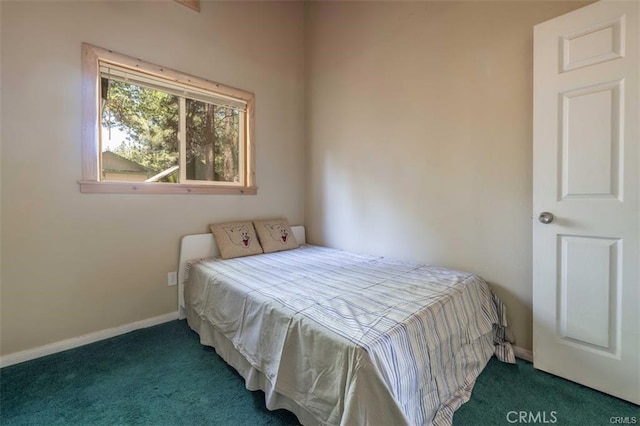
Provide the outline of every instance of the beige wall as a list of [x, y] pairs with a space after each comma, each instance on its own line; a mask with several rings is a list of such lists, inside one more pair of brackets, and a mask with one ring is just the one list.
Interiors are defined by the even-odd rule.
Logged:
[[[174, 2], [1, 2], [2, 142], [2, 181], [1, 354], [8, 354], [100, 330], [176, 311], [178, 287], [166, 287], [166, 272], [176, 270], [180, 236], [206, 231], [209, 223], [222, 220], [286, 215], [293, 224], [303, 223], [303, 9], [301, 3], [203, 2], [200, 15]], [[77, 181], [81, 175], [80, 152], [80, 46], [83, 41], [256, 93], [257, 196], [102, 195], [80, 193]]]
[[508, 313], [519, 347], [532, 348], [532, 211], [532, 26], [586, 4], [578, 2], [535, 2], [354, 2], [326, 2], [305, 4], [305, 74], [307, 175], [305, 212], [308, 241], [360, 252], [380, 254], [468, 270], [483, 275], [508, 306]]

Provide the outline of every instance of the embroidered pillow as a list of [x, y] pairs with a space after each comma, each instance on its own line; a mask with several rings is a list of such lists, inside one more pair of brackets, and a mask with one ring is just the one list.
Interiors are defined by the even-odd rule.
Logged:
[[230, 222], [210, 225], [210, 228], [215, 237], [216, 243], [219, 249], [222, 258], [227, 259], [263, 253], [263, 250], [256, 235], [254, 227], [251, 221], [245, 221], [241, 222]]
[[265, 254], [268, 253], [298, 248], [299, 245], [295, 238], [287, 220], [287, 219], [279, 218], [281, 219], [262, 220], [253, 222], [261, 244]]

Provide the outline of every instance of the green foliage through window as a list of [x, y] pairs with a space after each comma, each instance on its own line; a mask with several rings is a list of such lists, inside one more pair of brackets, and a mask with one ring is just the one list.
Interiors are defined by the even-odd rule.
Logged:
[[[108, 168], [103, 154], [102, 180], [180, 182], [180, 167], [181, 138], [185, 139], [183, 148], [185, 155], [183, 177], [190, 181], [240, 182], [240, 143], [241, 113], [239, 109], [230, 106], [218, 105], [115, 79], [110, 79], [103, 76], [101, 80], [102, 92], [102, 129], [103, 151], [107, 151], [105, 142], [113, 129], [124, 136], [118, 146], [107, 149], [118, 156], [133, 163], [118, 163], [117, 167], [110, 164]], [[185, 129], [180, 128], [181, 114], [184, 114]]]

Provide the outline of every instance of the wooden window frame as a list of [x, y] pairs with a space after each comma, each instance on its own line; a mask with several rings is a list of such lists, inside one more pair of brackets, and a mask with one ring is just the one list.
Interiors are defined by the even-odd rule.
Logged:
[[[255, 97], [253, 93], [201, 78], [92, 45], [83, 42], [82, 47], [82, 120], [81, 136], [82, 178], [79, 182], [81, 193], [139, 193], [162, 194], [235, 194], [254, 195], [258, 193], [255, 178], [255, 149], [254, 145], [255, 125]], [[180, 183], [108, 182], [100, 180], [100, 129], [101, 121], [99, 103], [100, 81], [99, 60], [147, 74], [152, 77], [191, 86], [246, 102], [246, 118], [242, 132], [245, 138], [239, 142], [242, 144], [241, 169], [244, 173], [242, 183], [233, 184], [220, 182], [190, 183]]]
[[174, 0], [177, 2], [183, 5], [188, 7], [193, 10], [197, 12], [200, 12], [200, 0]]

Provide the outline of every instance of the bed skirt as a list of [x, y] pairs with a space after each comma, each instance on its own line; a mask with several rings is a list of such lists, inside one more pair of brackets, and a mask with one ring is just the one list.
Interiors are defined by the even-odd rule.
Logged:
[[228, 364], [234, 368], [245, 380], [246, 388], [251, 391], [262, 390], [265, 394], [266, 407], [270, 410], [285, 409], [295, 414], [302, 425], [320, 425], [315, 417], [294, 401], [276, 391], [274, 386], [264, 374], [252, 366], [240, 352], [234, 347], [233, 343], [222, 334], [215, 326], [203, 319], [191, 309], [186, 307], [188, 326], [198, 334], [202, 345], [213, 347], [218, 355]]
[[[189, 307], [186, 308], [188, 326], [199, 335], [201, 345], [213, 347], [218, 355], [244, 378], [246, 388], [251, 391], [262, 390], [265, 394], [266, 407], [270, 410], [285, 409], [296, 415], [301, 424], [308, 426], [325, 424], [294, 400], [278, 392], [273, 384], [266, 375], [250, 364], [227, 337], [219, 331], [217, 327], [201, 317]], [[472, 342], [460, 351], [450, 362], [454, 364], [465, 365], [468, 373], [464, 384], [437, 414], [433, 421], [433, 425], [450, 425], [455, 411], [470, 398], [472, 389], [477, 377], [484, 368], [495, 350], [493, 333], [488, 333]], [[376, 407], [370, 407], [373, 415], [366, 415], [357, 422], [352, 416], [346, 416], [342, 418], [341, 425], [363, 424], [363, 420], [368, 424], [385, 424], [389, 422], [375, 422], [381, 418], [375, 414]], [[482, 363], [468, 354], [479, 349], [486, 355], [486, 361]], [[400, 425], [399, 421], [394, 421], [393, 425]], [[409, 424], [404, 417], [404, 423]]]

